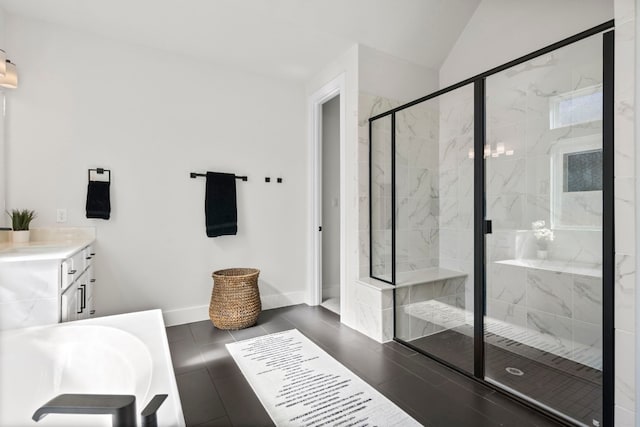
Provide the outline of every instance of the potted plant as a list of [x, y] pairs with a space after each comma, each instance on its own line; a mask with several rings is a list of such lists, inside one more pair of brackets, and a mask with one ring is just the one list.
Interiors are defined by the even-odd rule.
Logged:
[[12, 239], [14, 243], [25, 243], [29, 241], [29, 227], [31, 222], [36, 216], [35, 211], [26, 209], [20, 210], [15, 209], [7, 213], [11, 219], [13, 232], [12, 235]]
[[533, 233], [536, 239], [537, 249], [537, 257], [540, 259], [546, 259], [548, 255], [548, 247], [550, 241], [551, 243], [554, 239], [554, 235], [553, 231], [545, 227], [545, 220], [539, 220], [532, 223]]

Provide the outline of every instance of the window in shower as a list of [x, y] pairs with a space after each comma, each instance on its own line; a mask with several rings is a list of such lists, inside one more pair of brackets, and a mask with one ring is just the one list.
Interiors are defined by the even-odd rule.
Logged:
[[551, 190], [549, 206], [550, 225], [551, 229], [566, 230], [575, 230], [584, 229], [601, 230], [603, 201], [602, 195], [603, 181], [603, 167], [602, 134], [600, 128], [595, 128], [590, 135], [557, 141], [552, 146], [550, 150], [551, 174]]
[[550, 97], [549, 106], [550, 128], [554, 129], [602, 120], [602, 84], [598, 84], [582, 88], [565, 92], [559, 95]]

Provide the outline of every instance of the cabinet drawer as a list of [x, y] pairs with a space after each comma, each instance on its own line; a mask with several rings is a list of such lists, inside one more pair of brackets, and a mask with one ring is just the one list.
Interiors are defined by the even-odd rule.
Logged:
[[89, 267], [89, 266], [93, 264], [93, 260], [95, 256], [95, 251], [94, 247], [91, 245], [81, 251], [82, 255], [83, 263], [83, 269], [85, 269]]
[[71, 257], [64, 260], [61, 265], [61, 288], [65, 289], [79, 277], [85, 269], [85, 264], [84, 255], [83, 251], [80, 251]]

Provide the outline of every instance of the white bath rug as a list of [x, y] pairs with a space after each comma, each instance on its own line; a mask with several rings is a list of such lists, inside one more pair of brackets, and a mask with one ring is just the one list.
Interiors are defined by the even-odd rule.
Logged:
[[225, 345], [270, 416], [277, 426], [340, 426], [344, 427], [385, 426], [421, 426], [417, 422], [393, 403], [354, 374], [298, 331], [294, 329]]

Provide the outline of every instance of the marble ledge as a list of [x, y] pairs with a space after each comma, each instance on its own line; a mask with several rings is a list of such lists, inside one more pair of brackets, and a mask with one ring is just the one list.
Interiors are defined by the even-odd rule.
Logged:
[[397, 275], [397, 285], [394, 286], [384, 281], [369, 277], [359, 278], [356, 283], [372, 289], [380, 291], [392, 290], [395, 288], [407, 287], [446, 280], [456, 278], [466, 277], [468, 275], [462, 272], [438, 267], [430, 268], [405, 272], [399, 272]]
[[493, 262], [496, 264], [515, 266], [533, 269], [543, 270], [552, 272], [578, 275], [596, 278], [602, 278], [602, 266], [598, 264], [585, 263], [573, 261], [545, 260], [539, 259], [509, 259]]
[[95, 228], [91, 227], [54, 227], [50, 228], [35, 228], [31, 230], [30, 241], [25, 243], [12, 243], [8, 237], [11, 232], [4, 231], [0, 232], [3, 236], [0, 239], [0, 263], [7, 262], [39, 261], [61, 259], [67, 258], [95, 241]]

